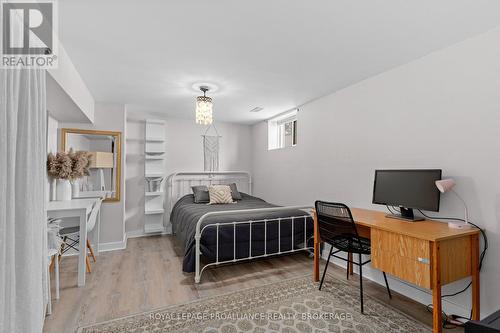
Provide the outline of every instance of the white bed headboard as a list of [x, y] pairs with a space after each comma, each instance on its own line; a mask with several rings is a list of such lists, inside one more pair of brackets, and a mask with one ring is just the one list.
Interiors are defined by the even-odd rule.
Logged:
[[202, 185], [210, 186], [211, 185], [236, 183], [239, 191], [252, 194], [252, 182], [250, 173], [245, 171], [221, 171], [219, 172], [179, 172], [171, 174], [167, 179], [167, 192], [168, 198], [167, 202], [168, 208], [168, 214], [170, 214], [175, 203], [183, 196], [192, 193], [191, 186]]

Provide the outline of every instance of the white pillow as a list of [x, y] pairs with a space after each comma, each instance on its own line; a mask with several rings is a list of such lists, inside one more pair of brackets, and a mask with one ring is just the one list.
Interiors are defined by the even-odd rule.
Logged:
[[222, 204], [233, 203], [232, 195], [231, 191], [230, 186], [226, 185], [212, 185], [208, 188], [210, 200], [209, 204]]

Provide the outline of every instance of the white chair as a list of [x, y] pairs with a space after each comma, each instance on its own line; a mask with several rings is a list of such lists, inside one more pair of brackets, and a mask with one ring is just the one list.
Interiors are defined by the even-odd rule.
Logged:
[[[59, 232], [60, 236], [63, 237], [63, 242], [61, 246], [61, 255], [65, 253], [70, 249], [78, 250], [80, 227], [78, 226], [72, 226], [70, 227], [63, 227]], [[87, 233], [91, 232], [94, 228], [99, 214], [103, 198], [98, 198], [92, 209], [87, 221]], [[87, 238], [86, 246], [94, 262], [96, 262], [96, 257], [90, 242]], [[86, 261], [87, 271], [91, 273], [90, 261], [86, 253]]]

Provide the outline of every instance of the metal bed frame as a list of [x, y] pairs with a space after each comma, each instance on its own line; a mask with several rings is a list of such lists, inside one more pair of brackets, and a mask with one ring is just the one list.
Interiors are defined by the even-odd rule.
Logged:
[[[197, 222], [195, 236], [195, 283], [200, 283], [202, 273], [206, 268], [223, 264], [232, 263], [273, 256], [302, 251], [310, 251], [314, 247], [308, 247], [307, 228], [307, 218], [312, 216], [313, 207], [309, 206], [290, 206], [286, 207], [265, 208], [210, 212], [203, 215]], [[227, 171], [225, 172], [179, 172], [171, 175], [167, 178], [168, 194], [169, 196], [168, 205], [169, 216], [175, 203], [180, 197], [191, 193], [191, 186], [200, 185], [207, 185], [226, 184], [232, 182], [236, 183], [241, 191], [240, 184], [245, 190], [242, 191], [252, 195], [252, 183], [250, 173], [243, 171]], [[215, 261], [202, 266], [201, 259], [202, 255], [201, 246], [201, 238], [204, 231], [211, 227], [216, 228], [216, 250]], [[219, 229], [221, 225], [226, 226], [233, 226], [233, 259], [219, 261]], [[236, 225], [249, 225], [249, 255], [245, 257], [236, 258]], [[264, 254], [256, 255], [252, 255], [252, 226], [258, 224], [264, 225]], [[278, 223], [278, 251], [273, 253], [267, 253], [267, 225], [270, 223]], [[293, 216], [286, 216], [268, 219], [252, 220], [251, 218], [252, 214], [266, 212], [272, 212], [287, 211], [289, 210], [303, 210], [305, 215]], [[282, 220], [291, 220], [291, 250], [281, 250], [281, 224]], [[295, 221], [301, 219], [304, 221], [304, 242], [302, 247], [294, 248], [294, 227]], [[241, 214], [242, 218], [237, 221], [218, 223], [216, 222], [203, 225], [204, 221], [209, 218], [226, 216], [231, 214]]]

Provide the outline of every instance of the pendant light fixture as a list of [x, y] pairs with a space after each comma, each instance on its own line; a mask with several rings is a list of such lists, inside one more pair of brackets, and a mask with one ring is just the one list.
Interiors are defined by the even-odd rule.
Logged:
[[206, 92], [210, 89], [206, 86], [200, 86], [200, 90], [203, 92], [203, 96], [198, 96], [196, 99], [196, 123], [199, 124], [208, 125], [212, 124], [213, 120], [213, 107], [212, 98], [206, 96]]

